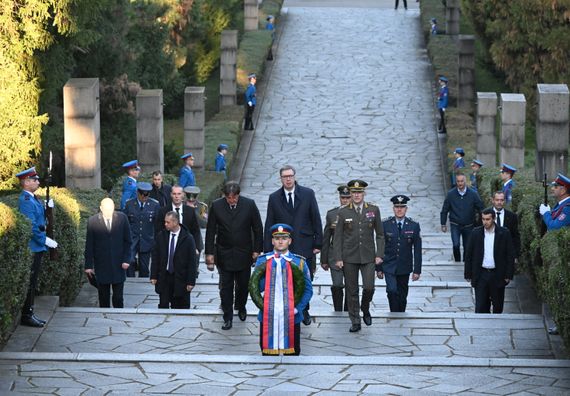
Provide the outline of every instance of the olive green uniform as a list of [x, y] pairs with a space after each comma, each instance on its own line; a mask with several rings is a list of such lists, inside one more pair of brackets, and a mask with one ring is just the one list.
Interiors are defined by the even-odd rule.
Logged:
[[[338, 211], [338, 219], [333, 241], [334, 257], [343, 261], [346, 289], [347, 289], [349, 314], [352, 324], [361, 324], [360, 309], [365, 313], [369, 313], [370, 304], [374, 293], [375, 271], [375, 257], [383, 258], [385, 245], [382, 221], [379, 208], [371, 203], [362, 202], [362, 213], [358, 214], [355, 205], [351, 203]], [[358, 274], [360, 270], [363, 281], [363, 287], [362, 304], [359, 303], [359, 295]]]
[[323, 244], [321, 252], [321, 263], [327, 264], [329, 265], [332, 281], [331, 292], [335, 311], [343, 311], [344, 285], [344, 276], [343, 269], [338, 268], [336, 264], [338, 260], [334, 253], [333, 246], [333, 242], [337, 221], [338, 212], [341, 207], [335, 207], [327, 212], [326, 217], [326, 221], [323, 233]]

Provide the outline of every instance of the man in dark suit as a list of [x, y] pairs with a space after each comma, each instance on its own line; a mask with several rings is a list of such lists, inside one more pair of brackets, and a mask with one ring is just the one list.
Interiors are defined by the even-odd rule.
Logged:
[[510, 231], [513, 244], [515, 265], [518, 263], [518, 259], [520, 255], [521, 246], [520, 233], [518, 227], [518, 218], [517, 214], [504, 208], [505, 200], [505, 193], [502, 191], [498, 191], [493, 194], [492, 200], [493, 204], [493, 209], [495, 213], [495, 223], [499, 226], [507, 228]]
[[106, 198], [101, 201], [100, 208], [101, 212], [89, 218], [87, 228], [85, 255], [85, 271], [88, 277], [97, 276], [97, 280], [100, 308], [110, 308], [110, 296], [111, 286], [113, 291], [112, 302], [114, 308], [123, 308], [123, 290], [126, 277], [126, 272], [131, 262], [131, 233], [127, 216], [123, 212], [114, 211], [114, 203], [110, 198]]
[[[269, 197], [264, 235], [264, 251], [271, 251], [273, 247], [270, 229], [272, 225], [279, 223], [289, 224], [293, 229], [290, 251], [304, 257], [310, 269], [312, 279], [316, 270], [315, 255], [320, 252], [323, 243], [322, 224], [319, 210], [313, 189], [298, 185], [295, 180], [296, 170], [290, 165], [285, 165], [279, 171], [282, 184], [281, 188], [274, 192]], [[308, 304], [304, 314], [303, 324], [307, 325], [311, 323]]]
[[171, 201], [171, 186], [163, 182], [163, 178], [162, 174], [158, 169], [152, 173], [152, 190], [149, 196], [159, 202], [160, 207], [164, 207], [170, 205]]
[[164, 217], [165, 229], [157, 235], [155, 247], [152, 252], [152, 260], [150, 281], [155, 287], [155, 292], [160, 295], [158, 308], [190, 309], [190, 292], [195, 287], [196, 271], [196, 248], [194, 239], [184, 228], [180, 226], [179, 217], [176, 212], [170, 211]]
[[193, 208], [183, 204], [184, 193], [183, 188], [178, 185], [173, 185], [171, 191], [171, 204], [159, 209], [155, 224], [155, 232], [156, 234], [165, 229], [165, 224], [164, 222], [166, 213], [173, 211], [179, 215], [179, 221], [193, 237], [196, 247], [196, 253], [197, 257], [196, 264], [196, 273], [198, 273], [199, 257], [200, 253], [203, 249], [203, 241], [199, 224]]
[[245, 321], [247, 314], [246, 307], [251, 267], [261, 252], [263, 243], [263, 229], [260, 214], [255, 202], [251, 199], [240, 196], [240, 187], [238, 183], [230, 181], [224, 185], [222, 191], [225, 196], [214, 201], [210, 207], [206, 232], [206, 262], [208, 270], [213, 271], [215, 263], [217, 264], [221, 282], [221, 301], [224, 321], [223, 330], [228, 330], [232, 328], [234, 295], [234, 284], [235, 286], [235, 302], [240, 320]]
[[497, 226], [495, 222], [495, 211], [489, 207], [482, 212], [482, 218], [483, 226], [477, 227], [473, 230], [466, 252], [464, 276], [466, 280], [470, 282], [475, 291], [475, 313], [490, 313], [492, 304], [493, 313], [502, 313], [504, 302], [504, 289], [513, 277], [514, 269], [514, 258], [511, 234], [507, 228]]

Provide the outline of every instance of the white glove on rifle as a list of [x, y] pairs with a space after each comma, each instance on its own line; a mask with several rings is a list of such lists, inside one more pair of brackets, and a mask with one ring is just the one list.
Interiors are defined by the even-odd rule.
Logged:
[[46, 237], [45, 244], [48, 248], [52, 248], [54, 249], [58, 247], [58, 243], [54, 240], [48, 237]]
[[551, 210], [550, 206], [543, 203], [543, 204], [540, 205], [539, 210], [540, 215], [543, 216], [546, 212], [550, 212]]
[[46, 200], [46, 206], [50, 208], [54, 208], [54, 203], [53, 199], [50, 198], [47, 202]]
[[250, 107], [254, 105], [253, 104], [250, 100], [248, 103], [248, 107], [249, 105]]

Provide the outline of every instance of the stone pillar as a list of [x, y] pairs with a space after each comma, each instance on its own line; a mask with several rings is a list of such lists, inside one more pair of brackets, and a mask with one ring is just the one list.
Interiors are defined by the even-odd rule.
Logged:
[[67, 81], [63, 89], [64, 103], [64, 140], [66, 187], [71, 188], [88, 189], [101, 188], [100, 123], [99, 98], [99, 78], [74, 78]]
[[542, 180], [545, 172], [550, 180], [551, 180], [560, 172], [566, 175], [568, 167], [569, 125], [569, 113], [570, 99], [568, 86], [565, 84], [537, 84], [537, 108], [536, 131], [536, 144], [537, 150], [535, 172], [536, 181]]
[[164, 143], [163, 120], [163, 94], [161, 89], [143, 90], [139, 91], [136, 97], [136, 114], [137, 156], [140, 166], [143, 172], [148, 173], [157, 170], [164, 172]]
[[258, 30], [259, 23], [258, 6], [258, 0], [244, 0], [244, 31], [251, 31]]
[[222, 30], [221, 41], [220, 70], [220, 107], [234, 105], [236, 104], [236, 68], [237, 60], [238, 38], [238, 30]]
[[526, 102], [524, 94], [501, 94], [500, 104], [501, 114], [500, 160], [500, 162], [509, 164], [517, 168], [524, 168], [525, 132]]
[[458, 63], [459, 67], [458, 74], [458, 108], [471, 111], [475, 94], [475, 37], [472, 35], [459, 35], [458, 48]]
[[446, 0], [446, 35], [458, 35], [460, 31], [460, 26], [461, 4], [461, 0]]
[[184, 94], [184, 152], [192, 152], [195, 159], [194, 168], [203, 168], [205, 163], [205, 94], [205, 87], [186, 87]]
[[477, 92], [476, 125], [477, 140], [476, 141], [476, 155], [478, 159], [484, 162], [485, 166], [492, 167], [496, 166], [496, 150], [497, 140], [496, 127], [497, 105], [497, 94], [494, 92]]

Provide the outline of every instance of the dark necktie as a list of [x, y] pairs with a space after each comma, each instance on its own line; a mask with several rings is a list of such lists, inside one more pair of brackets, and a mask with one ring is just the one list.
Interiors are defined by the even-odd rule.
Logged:
[[502, 225], [501, 226], [501, 221], [500, 217], [501, 211], [498, 211], [496, 214], [496, 222], [497, 226], [501, 227]]
[[360, 217], [361, 213], [361, 207], [359, 206], [357, 206], [357, 213]]
[[111, 231], [111, 221], [110, 219], [106, 219], [106, 224], [108, 232], [109, 231]]
[[175, 245], [175, 234], [171, 234], [171, 237], [169, 251], [167, 267], [167, 271], [171, 274], [175, 273], [174, 272], [174, 266], [173, 261]]
[[402, 229], [402, 223], [400, 222], [398, 222], [398, 232], [400, 236]]
[[230, 205], [230, 209], [232, 210], [236, 209], [236, 205]]
[[145, 204], [141, 202], [140, 205], [140, 209], [142, 212], [144, 205]]
[[288, 204], [291, 209], [295, 208], [294, 207], [293, 202], [292, 192], [289, 192], [288, 195]]
[[176, 210], [179, 220], [180, 218], [180, 208], [178, 207], [174, 209]]

